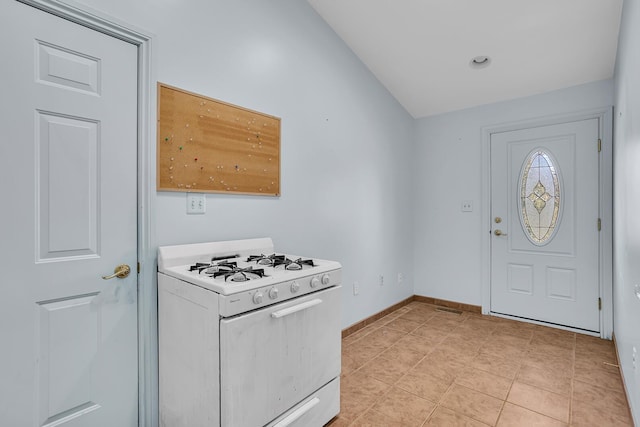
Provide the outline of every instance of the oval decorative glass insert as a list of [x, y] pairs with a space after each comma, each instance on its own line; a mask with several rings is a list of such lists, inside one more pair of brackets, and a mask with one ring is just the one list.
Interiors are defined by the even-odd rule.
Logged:
[[520, 219], [526, 235], [533, 244], [540, 246], [549, 242], [553, 237], [559, 225], [561, 202], [561, 181], [559, 177], [559, 170], [550, 153], [543, 149], [536, 149], [528, 155], [520, 174]]

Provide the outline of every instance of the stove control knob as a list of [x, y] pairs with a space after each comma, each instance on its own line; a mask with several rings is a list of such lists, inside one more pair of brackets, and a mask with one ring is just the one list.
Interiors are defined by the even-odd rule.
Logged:
[[321, 279], [321, 281], [323, 285], [328, 285], [330, 282], [330, 278], [329, 274], [324, 274]]
[[313, 277], [310, 282], [311, 289], [312, 288], [316, 288], [320, 283], [320, 279], [317, 277]]
[[263, 301], [263, 294], [259, 291], [255, 293], [253, 297], [253, 302], [256, 304], [261, 304]]
[[276, 299], [278, 296], [278, 289], [275, 287], [274, 287], [269, 290], [268, 295], [270, 299]]
[[296, 281], [294, 281], [291, 285], [290, 289], [292, 293], [297, 293], [300, 287], [299, 283]]

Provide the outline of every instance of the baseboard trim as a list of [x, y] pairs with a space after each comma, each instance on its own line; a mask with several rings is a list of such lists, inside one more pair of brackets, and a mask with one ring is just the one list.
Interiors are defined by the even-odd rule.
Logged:
[[481, 306], [467, 304], [446, 300], [429, 297], [424, 296], [414, 295], [414, 301], [422, 302], [434, 305], [442, 306], [446, 307], [474, 313], [481, 314], [482, 310]]
[[633, 421], [633, 415], [631, 411], [631, 408], [629, 404], [629, 395], [628, 390], [626, 384], [625, 378], [622, 371], [622, 367], [619, 355], [618, 347], [617, 342], [615, 336], [615, 332], [612, 332], [612, 339], [614, 346], [619, 373], [621, 377], [625, 394], [625, 397], [627, 401], [627, 406], [629, 413], [629, 418]]
[[342, 338], [344, 338], [371, 324], [392, 312], [414, 301], [456, 309], [481, 314], [481, 307], [473, 305], [466, 304], [445, 300], [422, 296], [414, 295], [399, 302], [352, 325], [342, 330]]

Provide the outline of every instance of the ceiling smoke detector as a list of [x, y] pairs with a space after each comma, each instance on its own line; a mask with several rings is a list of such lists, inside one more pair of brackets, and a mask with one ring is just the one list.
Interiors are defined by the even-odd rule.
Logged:
[[472, 58], [468, 65], [472, 68], [477, 69], [485, 68], [489, 66], [491, 62], [491, 58], [487, 56], [477, 56], [473, 58]]

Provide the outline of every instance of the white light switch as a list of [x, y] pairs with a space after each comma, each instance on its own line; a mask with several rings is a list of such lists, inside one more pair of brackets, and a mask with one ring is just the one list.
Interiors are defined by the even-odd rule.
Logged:
[[204, 193], [187, 193], [187, 214], [204, 214], [206, 210], [206, 201]]

